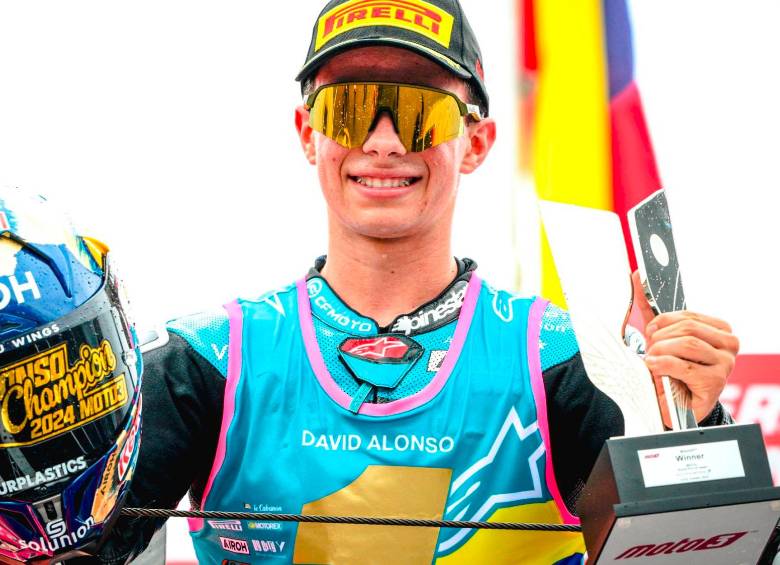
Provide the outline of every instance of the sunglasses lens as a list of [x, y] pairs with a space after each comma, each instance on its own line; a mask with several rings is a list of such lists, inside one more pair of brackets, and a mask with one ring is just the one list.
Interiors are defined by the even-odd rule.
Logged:
[[399, 137], [407, 150], [415, 152], [424, 150], [458, 137], [463, 133], [463, 120], [457, 102], [451, 95], [433, 90], [411, 87], [400, 87], [399, 91], [396, 122]]
[[310, 124], [313, 129], [325, 135], [345, 147], [352, 148], [361, 146], [367, 137], [376, 109], [376, 87], [371, 88], [367, 85], [331, 85], [320, 90], [317, 95], [310, 111]]
[[424, 88], [404, 85], [353, 83], [326, 86], [318, 92], [310, 109], [310, 126], [348, 149], [362, 146], [376, 122], [378, 112], [387, 112], [393, 121], [398, 136], [407, 151], [418, 152], [458, 137], [463, 133], [463, 121], [458, 104], [454, 97], [446, 93]]

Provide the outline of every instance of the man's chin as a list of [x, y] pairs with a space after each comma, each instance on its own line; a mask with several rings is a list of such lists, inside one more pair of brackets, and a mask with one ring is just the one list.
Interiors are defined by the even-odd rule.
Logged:
[[415, 234], [417, 230], [416, 222], [412, 221], [389, 221], [388, 217], [380, 220], [382, 221], [361, 222], [350, 226], [351, 231], [357, 235], [367, 238], [385, 240], [400, 239], [407, 238]]

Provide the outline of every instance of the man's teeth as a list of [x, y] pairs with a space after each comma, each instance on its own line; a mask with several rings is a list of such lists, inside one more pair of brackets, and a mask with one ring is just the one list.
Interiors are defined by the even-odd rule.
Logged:
[[413, 177], [407, 178], [382, 178], [360, 177], [355, 177], [356, 182], [364, 186], [371, 188], [391, 188], [406, 187], [410, 186], [415, 179]]

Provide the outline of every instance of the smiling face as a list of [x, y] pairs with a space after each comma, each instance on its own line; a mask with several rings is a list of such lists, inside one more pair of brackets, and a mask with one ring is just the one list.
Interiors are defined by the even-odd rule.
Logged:
[[[397, 135], [390, 117], [383, 114], [361, 148], [347, 149], [309, 127], [307, 111], [300, 107], [296, 111], [296, 122], [305, 154], [308, 160], [317, 167], [320, 184], [328, 206], [331, 237], [401, 238], [416, 237], [444, 237], [448, 240], [460, 173], [469, 173], [478, 167], [486, 156], [495, 136], [495, 126], [490, 118], [468, 125], [463, 136], [420, 152], [407, 152]], [[462, 100], [467, 100], [467, 89], [463, 82], [432, 61], [407, 50], [393, 47], [377, 46], [354, 49], [335, 56], [319, 69], [316, 76], [316, 86], [341, 82], [362, 81], [400, 82], [440, 88], [454, 93]]]

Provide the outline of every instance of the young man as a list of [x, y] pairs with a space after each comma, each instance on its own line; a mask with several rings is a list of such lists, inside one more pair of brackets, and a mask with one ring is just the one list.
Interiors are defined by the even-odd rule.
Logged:
[[[140, 458], [128, 506], [173, 507], [188, 489], [196, 507], [211, 510], [574, 523], [575, 502], [605, 439], [623, 432], [622, 416], [616, 405], [587, 380], [567, 314], [543, 301], [496, 290], [479, 279], [474, 261], [454, 258], [449, 244], [459, 176], [475, 172], [488, 156], [495, 138], [477, 42], [456, 0], [333, 0], [323, 10], [315, 25], [306, 63], [299, 75], [306, 99], [294, 114], [304, 156], [317, 170], [328, 209], [328, 258], [320, 258], [305, 278], [284, 289], [169, 324], [169, 343], [145, 356], [143, 430]], [[193, 540], [202, 563], [251, 562], [267, 559], [296, 563], [580, 563], [585, 548], [580, 535], [192, 520]], [[725, 322], [703, 315], [681, 312], [659, 316], [648, 327], [648, 366], [656, 378], [669, 374], [686, 382], [693, 392], [695, 415], [705, 426], [730, 421], [717, 399], [734, 364], [738, 343]], [[125, 519], [104, 552], [105, 559], [125, 560], [143, 547], [158, 523]]]

